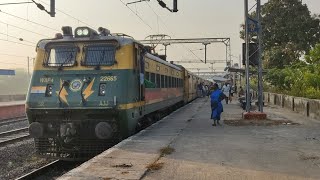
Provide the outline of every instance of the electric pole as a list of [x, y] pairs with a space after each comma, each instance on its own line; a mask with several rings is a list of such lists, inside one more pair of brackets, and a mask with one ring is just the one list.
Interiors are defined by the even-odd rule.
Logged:
[[27, 64], [28, 70], [27, 68], [28, 74], [29, 78], [30, 76], [30, 61], [29, 63], [30, 59], [28, 55], [27, 60]]
[[261, 17], [261, 0], [257, 0], [257, 10], [256, 10], [258, 25], [258, 61], [258, 98], [259, 110], [262, 114], [263, 110], [263, 87], [262, 70], [263, 72], [262, 65], [262, 44], [261, 46], [262, 40], [262, 34]]
[[245, 61], [246, 61], [245, 65], [246, 83], [246, 112], [250, 112], [251, 100], [250, 93], [249, 70], [249, 65], [250, 67], [249, 60], [249, 43], [250, 43], [249, 39], [249, 35], [248, 28], [249, 28], [248, 23], [248, 0], [244, 0], [245, 12], [245, 44], [246, 48], [245, 55]]

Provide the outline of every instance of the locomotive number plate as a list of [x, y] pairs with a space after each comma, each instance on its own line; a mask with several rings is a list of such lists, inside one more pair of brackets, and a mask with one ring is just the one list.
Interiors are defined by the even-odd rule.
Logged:
[[101, 76], [100, 79], [101, 82], [112, 81], [117, 81], [118, 77], [117, 79], [117, 76]]

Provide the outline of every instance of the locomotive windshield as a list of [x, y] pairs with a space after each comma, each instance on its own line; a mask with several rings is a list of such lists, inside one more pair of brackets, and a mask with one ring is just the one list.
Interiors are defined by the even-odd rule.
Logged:
[[111, 45], [90, 45], [85, 48], [85, 59], [83, 65], [94, 66], [98, 66], [103, 65], [110, 66], [114, 64], [115, 62], [115, 53], [116, 49], [115, 46]]
[[77, 53], [78, 49], [77, 47], [63, 46], [57, 46], [50, 48], [47, 59], [45, 65], [49, 66], [58, 67], [68, 66], [72, 66], [75, 64], [76, 58]]

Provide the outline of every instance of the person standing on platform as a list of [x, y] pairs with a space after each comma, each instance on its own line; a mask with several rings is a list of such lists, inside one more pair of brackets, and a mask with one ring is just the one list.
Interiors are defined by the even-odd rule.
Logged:
[[213, 87], [213, 91], [210, 96], [211, 100], [211, 119], [213, 119], [214, 123], [213, 122], [212, 126], [220, 125], [219, 120], [220, 122], [221, 116], [222, 111], [223, 113], [223, 106], [221, 102], [225, 97], [224, 93], [222, 93], [219, 89], [219, 88], [218, 84], [214, 84]]
[[224, 95], [225, 95], [225, 100], [227, 105], [229, 103], [230, 91], [230, 85], [228, 83], [224, 83], [226, 84], [221, 88], [223, 89], [221, 89]]
[[244, 96], [244, 91], [241, 85], [240, 87], [240, 91], [239, 89], [238, 97], [240, 97]]

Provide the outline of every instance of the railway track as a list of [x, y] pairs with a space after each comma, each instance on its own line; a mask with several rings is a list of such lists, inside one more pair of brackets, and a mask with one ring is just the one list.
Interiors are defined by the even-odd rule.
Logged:
[[0, 126], [2, 126], [16, 123], [20, 122], [27, 121], [27, 118], [25, 117], [16, 117], [18, 118], [13, 118], [2, 120], [0, 122]]
[[35, 170], [16, 179], [17, 180], [37, 180], [50, 179], [54, 179], [61, 176], [65, 173], [78, 166], [83, 162], [74, 162], [58, 160], [56, 160], [52, 162]]
[[8, 131], [0, 133], [0, 146], [5, 146], [3, 145], [9, 144], [26, 139], [30, 137], [29, 134], [27, 126], [26, 128], [24, 128]]

